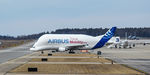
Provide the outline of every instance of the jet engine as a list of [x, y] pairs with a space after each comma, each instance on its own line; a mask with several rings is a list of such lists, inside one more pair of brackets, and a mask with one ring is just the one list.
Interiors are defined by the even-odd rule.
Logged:
[[65, 48], [61, 47], [59, 47], [58, 51], [62, 52], [66, 50]]

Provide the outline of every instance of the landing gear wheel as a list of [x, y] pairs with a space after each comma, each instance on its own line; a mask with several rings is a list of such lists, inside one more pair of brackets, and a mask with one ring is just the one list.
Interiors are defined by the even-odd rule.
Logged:
[[56, 52], [59, 52], [57, 49]]
[[117, 45], [115, 45], [115, 48], [117, 48]]
[[101, 51], [97, 51], [97, 55], [101, 55], [103, 53]]
[[133, 47], [135, 47], [135, 44], [133, 44]]
[[44, 54], [44, 51], [41, 51], [41, 54]]
[[53, 50], [52, 53], [53, 53], [57, 52]]
[[75, 53], [72, 49], [71, 51], [70, 49], [69, 54], [75, 54]]

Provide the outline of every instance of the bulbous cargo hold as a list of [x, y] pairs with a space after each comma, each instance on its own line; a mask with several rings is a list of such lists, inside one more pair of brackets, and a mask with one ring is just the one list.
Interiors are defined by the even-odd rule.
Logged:
[[104, 35], [102, 35], [95, 37], [87, 35], [81, 34], [46, 34], [41, 36], [38, 40], [33, 46], [33, 47], [29, 49], [35, 51], [44, 50], [56, 50], [60, 51], [71, 50], [81, 50], [85, 49], [88, 50], [92, 50], [94, 49], [103, 47], [108, 41], [109, 40], [114, 36], [116, 29], [116, 27], [113, 27], [107, 31]]

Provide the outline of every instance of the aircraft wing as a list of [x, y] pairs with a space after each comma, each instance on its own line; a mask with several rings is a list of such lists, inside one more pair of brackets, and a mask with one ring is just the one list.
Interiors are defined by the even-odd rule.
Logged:
[[72, 50], [80, 48], [86, 46], [85, 44], [77, 44], [75, 45], [69, 45], [65, 47], [69, 50]]

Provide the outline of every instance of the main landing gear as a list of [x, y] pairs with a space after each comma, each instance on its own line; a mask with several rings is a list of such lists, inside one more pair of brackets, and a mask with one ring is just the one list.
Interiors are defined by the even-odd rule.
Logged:
[[97, 51], [97, 55], [101, 55], [103, 53], [101, 51]]
[[72, 50], [69, 50], [69, 54], [74, 54], [76, 53]]

